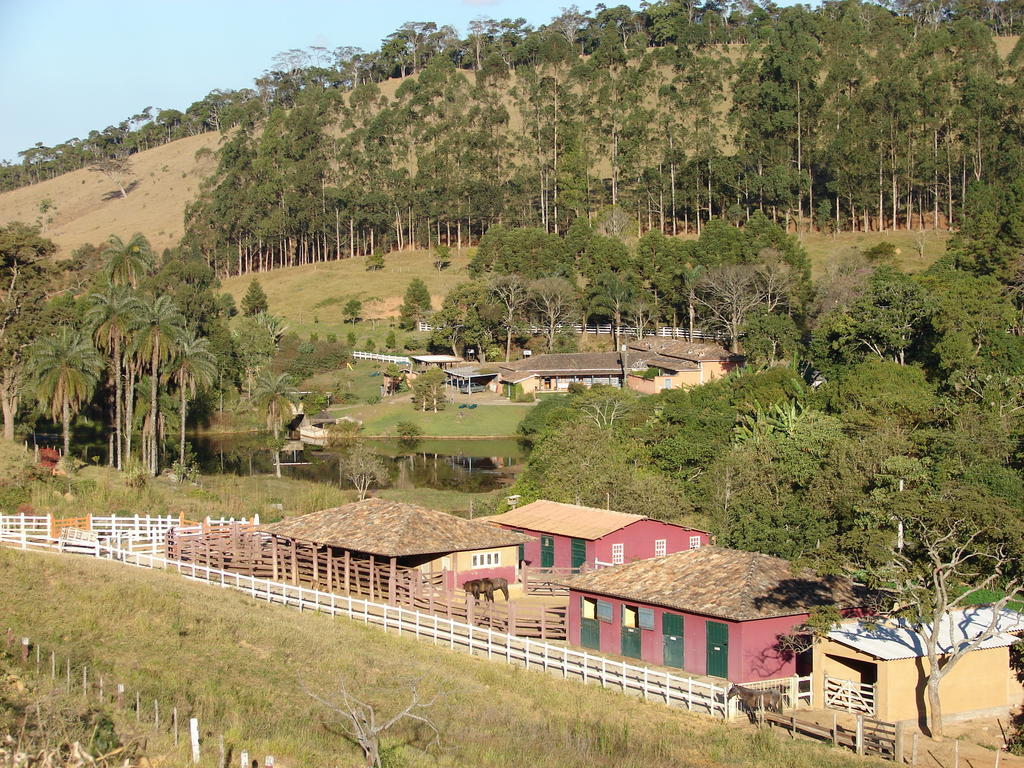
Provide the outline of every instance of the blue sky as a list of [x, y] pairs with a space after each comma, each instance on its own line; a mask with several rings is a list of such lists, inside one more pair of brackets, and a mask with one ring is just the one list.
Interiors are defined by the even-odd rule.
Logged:
[[[269, 66], [275, 53], [294, 48], [352, 45], [369, 50], [377, 48], [382, 38], [407, 21], [430, 21], [453, 25], [462, 32], [474, 17], [523, 17], [534, 26], [548, 21], [573, 0], [434, 0], [427, 2], [404, 0], [136, 0], [120, 3], [79, 0], [0, 0], [0, 160], [18, 161], [17, 153], [40, 141], [49, 146], [115, 124], [147, 107], [184, 109], [215, 88], [232, 89], [246, 87]], [[581, 8], [591, 8], [594, 3], [576, 1]]]

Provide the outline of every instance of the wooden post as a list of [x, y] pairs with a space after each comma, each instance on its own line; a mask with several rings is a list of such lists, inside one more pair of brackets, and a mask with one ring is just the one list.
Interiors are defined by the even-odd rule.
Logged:
[[374, 601], [375, 589], [374, 578], [376, 569], [375, 564], [375, 559], [373, 554], [370, 554], [369, 563], [369, 600]]
[[190, 718], [190, 739], [193, 764], [198, 764], [200, 760], [200, 750], [199, 735], [198, 718]]
[[508, 602], [506, 606], [507, 610], [507, 621], [506, 632], [509, 634], [516, 634], [515, 603], [513, 602]]
[[88, 668], [86, 664], [82, 670], [82, 690], [83, 696], [88, 696]]
[[140, 692], [136, 691], [135, 704], [136, 721], [140, 723], [141, 717], [141, 699]]
[[902, 765], [904, 761], [903, 760], [904, 747], [903, 742], [903, 726], [902, 722], [896, 722], [895, 728], [894, 760], [898, 765]]
[[51, 651], [51, 656], [50, 663], [51, 669], [51, 678], [54, 679], [56, 678], [56, 669], [55, 652]]
[[278, 537], [274, 536], [272, 539], [272, 560], [273, 580], [279, 580], [279, 568], [278, 545]]
[[837, 713], [833, 711], [832, 724], [832, 730], [831, 734], [832, 738], [832, 746], [837, 748], [838, 742], [838, 736]]
[[327, 555], [327, 592], [334, 592], [336, 563], [333, 554], [333, 549], [329, 547], [326, 549]]
[[791, 736], [794, 740], [796, 736], [797, 724], [797, 719], [795, 707], [791, 715]]
[[71, 666], [70, 657], [66, 661], [66, 673], [67, 689], [69, 693], [71, 689]]
[[30, 641], [28, 637], [21, 637], [21, 659], [22, 663], [27, 663], [29, 656], [30, 645]]
[[344, 590], [346, 594], [351, 594], [350, 585], [350, 568], [351, 564], [350, 551], [347, 549], [344, 550]]
[[175, 706], [172, 710], [172, 721], [174, 737], [174, 743], [177, 747], [179, 743], [178, 711]]
[[918, 748], [919, 734], [916, 730], [913, 734], [912, 739], [911, 762], [911, 766], [916, 766], [917, 764]]
[[312, 545], [312, 553], [313, 583], [314, 589], [319, 589], [319, 545]]
[[297, 551], [297, 542], [293, 538], [291, 541], [291, 571], [292, 579], [291, 577], [292, 584], [297, 586], [299, 583], [298, 562]]
[[102, 702], [104, 699], [104, 680], [102, 675], [100, 675], [98, 681], [98, 697]]
[[118, 708], [124, 708], [124, 684], [117, 684], [116, 691], [116, 699]]
[[959, 768], [960, 763], [959, 746], [959, 739], [954, 740], [954, 768]]
[[856, 754], [863, 757], [864, 751], [864, 742], [863, 719], [863, 715], [858, 713], [856, 721], [856, 727], [855, 740]]
[[396, 604], [397, 592], [397, 574], [396, 557], [391, 557], [390, 560], [389, 576], [388, 595], [388, 602], [393, 605]]
[[996, 752], [994, 768], [1000, 768], [1001, 756], [1002, 748], [996, 749]]
[[153, 703], [154, 709], [154, 728], [158, 730], [159, 728], [160, 715], [159, 712], [159, 704], [157, 699], [154, 699]]

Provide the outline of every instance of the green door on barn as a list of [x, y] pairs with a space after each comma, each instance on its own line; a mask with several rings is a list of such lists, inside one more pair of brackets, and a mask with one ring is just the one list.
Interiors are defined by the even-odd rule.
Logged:
[[586, 540], [582, 539], [574, 538], [571, 541], [571, 566], [573, 571], [577, 571], [586, 561]]
[[638, 659], [642, 658], [642, 651], [641, 632], [639, 618], [640, 609], [636, 606], [623, 605], [621, 609], [621, 655]]
[[600, 650], [600, 624], [597, 619], [583, 618], [581, 621], [581, 636], [580, 643], [584, 648], [588, 648], [594, 650]]
[[663, 646], [664, 650], [663, 661], [664, 665], [683, 669], [683, 617], [680, 615], [664, 613], [663, 618]]
[[554, 567], [554, 540], [552, 536], [541, 535], [541, 559], [540, 566], [543, 568], [550, 568]]
[[707, 643], [707, 675], [724, 678], [728, 678], [728, 652], [729, 638], [728, 625], [720, 622], [708, 621], [706, 625]]

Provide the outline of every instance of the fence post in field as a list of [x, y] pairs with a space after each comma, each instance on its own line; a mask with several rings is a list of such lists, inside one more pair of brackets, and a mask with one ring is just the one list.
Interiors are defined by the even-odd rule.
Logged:
[[21, 659], [22, 663], [27, 663], [29, 657], [30, 641], [28, 637], [22, 637], [21, 640]]
[[154, 704], [154, 728], [158, 730], [159, 728], [159, 704], [157, 699], [154, 699], [153, 706]]
[[837, 713], [833, 711], [832, 724], [832, 746], [836, 748], [838, 744], [837, 733], [838, 726], [837, 721]]
[[140, 694], [137, 690], [135, 700], [135, 705], [136, 721], [140, 723], [141, 717], [141, 701]]
[[244, 750], [240, 752], [240, 764], [241, 768], [250, 768], [249, 763], [249, 753]]
[[118, 684], [116, 689], [117, 693], [117, 705], [120, 709], [124, 707], [124, 684]]
[[66, 661], [66, 679], [67, 689], [69, 693], [71, 689], [71, 662], [69, 657]]
[[858, 713], [856, 721], [855, 746], [857, 755], [863, 756], [864, 752], [864, 730], [863, 715]]
[[895, 726], [894, 760], [899, 765], [903, 765], [903, 755], [904, 751], [903, 742], [903, 726], [901, 722], [897, 722]]
[[50, 661], [51, 671], [51, 678], [54, 679], [56, 678], [56, 665], [55, 652], [51, 651], [51, 657]]
[[177, 747], [179, 743], [178, 712], [176, 706], [172, 710], [172, 720], [174, 736], [174, 743]]
[[912, 738], [911, 763], [912, 766], [917, 766], [917, 761], [918, 749], [919, 733], [915, 731]]
[[190, 730], [190, 739], [192, 759], [193, 764], [198, 764], [200, 760], [200, 749], [198, 718], [190, 718], [189, 728]]

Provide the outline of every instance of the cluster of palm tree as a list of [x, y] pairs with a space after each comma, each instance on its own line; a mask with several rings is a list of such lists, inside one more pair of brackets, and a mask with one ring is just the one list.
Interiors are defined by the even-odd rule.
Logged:
[[180, 431], [179, 460], [185, 461], [185, 432], [188, 404], [199, 388], [211, 385], [216, 377], [216, 360], [207, 340], [187, 328], [185, 319], [171, 297], [164, 295], [153, 297], [139, 291], [139, 282], [154, 269], [154, 257], [145, 237], [138, 233], [126, 242], [112, 235], [106, 247], [105, 286], [88, 296], [84, 328], [61, 327], [56, 334], [36, 341], [30, 358], [36, 397], [55, 420], [60, 419], [65, 455], [70, 449], [70, 419], [90, 400], [105, 372], [114, 397], [110, 407], [110, 463], [120, 469], [131, 455], [137, 406], [142, 409], [140, 452], [141, 464], [154, 476], [159, 472], [161, 439], [166, 425], [160, 410], [160, 387], [173, 385], [178, 391]]

